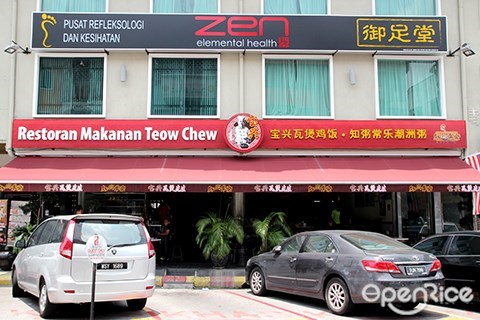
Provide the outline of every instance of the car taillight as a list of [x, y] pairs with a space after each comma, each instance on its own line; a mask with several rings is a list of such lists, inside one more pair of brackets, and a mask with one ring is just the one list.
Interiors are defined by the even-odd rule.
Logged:
[[147, 229], [145, 225], [142, 222], [142, 226], [144, 230], [144, 232], [146, 236], [148, 247], [148, 258], [151, 258], [155, 256], [155, 250], [152, 242]]
[[73, 247], [73, 238], [75, 225], [75, 221], [74, 220], [70, 220], [68, 224], [67, 229], [65, 233], [61, 244], [59, 250], [60, 255], [70, 260], [72, 259]]
[[431, 269], [430, 267], [430, 272], [434, 272], [440, 270], [442, 266], [440, 260], [436, 259], [433, 263]]
[[401, 273], [400, 269], [398, 268], [396, 264], [390, 261], [374, 260], [362, 260], [362, 263], [366, 271], [373, 272], [397, 273]]

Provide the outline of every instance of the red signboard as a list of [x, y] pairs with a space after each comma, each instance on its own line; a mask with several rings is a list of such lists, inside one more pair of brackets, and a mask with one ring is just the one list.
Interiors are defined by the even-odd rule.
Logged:
[[[184, 119], [168, 120], [164, 119], [147, 120], [45, 119], [15, 119], [13, 127], [13, 148], [123, 149], [226, 149], [233, 146], [226, 142], [226, 132], [229, 120], [214, 120]], [[358, 121], [336, 120], [258, 120], [262, 135], [261, 143], [257, 147], [261, 149], [413, 149], [417, 148], [444, 149], [466, 148], [466, 128], [465, 121], [431, 120], [370, 120]]]

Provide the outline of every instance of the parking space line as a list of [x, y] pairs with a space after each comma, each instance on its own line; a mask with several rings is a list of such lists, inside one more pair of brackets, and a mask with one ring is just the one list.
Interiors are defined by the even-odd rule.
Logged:
[[249, 296], [231, 291], [224, 291], [227, 293], [246, 299], [251, 300], [264, 305], [286, 312], [290, 313], [297, 316], [301, 317], [301, 319], [314, 320], [318, 320], [318, 318], [313, 318], [303, 314], [295, 312], [291, 310], [277, 306], [273, 304], [263, 301], [254, 298]]
[[151, 319], [160, 320], [161, 320], [160, 314], [159, 312], [149, 308], [144, 308], [144, 311], [148, 314], [150, 315]]

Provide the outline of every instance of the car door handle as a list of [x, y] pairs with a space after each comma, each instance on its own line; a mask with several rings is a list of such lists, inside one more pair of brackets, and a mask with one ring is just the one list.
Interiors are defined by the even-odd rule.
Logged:
[[327, 262], [332, 262], [335, 260], [331, 257], [326, 257], [325, 260]]
[[292, 263], [296, 261], [298, 259], [294, 257], [293, 257], [290, 259], [290, 263]]
[[479, 260], [475, 262], [477, 263], [475, 264], [480, 264], [480, 260]]

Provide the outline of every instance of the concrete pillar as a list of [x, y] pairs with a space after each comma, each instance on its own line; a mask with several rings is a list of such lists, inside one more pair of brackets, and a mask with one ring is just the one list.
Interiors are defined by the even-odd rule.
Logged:
[[243, 222], [244, 218], [244, 193], [240, 193], [238, 192], [233, 194], [232, 204], [233, 206], [233, 216], [242, 220]]
[[443, 207], [442, 203], [441, 194], [440, 192], [434, 192], [433, 194], [433, 198], [434, 218], [434, 231], [437, 235], [437, 233], [442, 233], [443, 231], [443, 224], [444, 220], [443, 213]]
[[397, 229], [398, 232], [397, 235], [400, 238], [404, 237], [403, 236], [402, 215], [402, 196], [401, 192], [396, 192], [396, 203]]
[[[238, 192], [233, 194], [232, 204], [233, 208], [232, 207], [233, 216], [239, 219], [244, 223], [244, 193], [238, 193]], [[245, 266], [246, 263], [245, 252], [243, 245], [242, 246], [234, 255], [235, 257], [236, 255], [234, 263], [236, 263], [240, 266]]]

